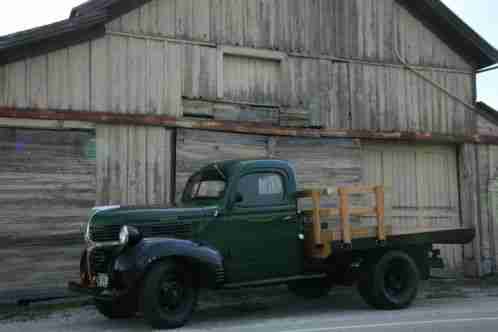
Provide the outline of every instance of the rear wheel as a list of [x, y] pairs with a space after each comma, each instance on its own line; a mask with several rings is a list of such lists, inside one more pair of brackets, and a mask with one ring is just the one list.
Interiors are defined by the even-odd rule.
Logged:
[[332, 281], [328, 278], [324, 278], [322, 279], [313, 279], [299, 280], [291, 282], [288, 285], [289, 290], [296, 295], [303, 298], [310, 299], [318, 298], [323, 297], [328, 295], [332, 287]]
[[367, 304], [375, 308], [391, 310], [396, 309], [402, 309], [408, 307], [415, 299], [418, 291], [419, 275], [419, 270], [414, 260], [406, 253], [399, 251], [389, 251], [378, 259], [366, 263], [362, 274], [358, 283], [358, 291]]
[[198, 290], [193, 281], [192, 275], [184, 265], [176, 263], [172, 261], [164, 261], [154, 266], [145, 277], [142, 289], [142, 298], [141, 298], [144, 317], [153, 328], [164, 329], [168, 329], [177, 328], [183, 326], [190, 318], [196, 305], [198, 296]]

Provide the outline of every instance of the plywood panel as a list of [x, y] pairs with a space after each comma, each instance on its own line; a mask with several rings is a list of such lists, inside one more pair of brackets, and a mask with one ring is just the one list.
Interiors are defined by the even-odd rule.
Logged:
[[32, 292], [36, 289], [65, 288], [67, 281], [78, 277], [79, 255], [83, 246], [83, 238], [81, 227], [87, 220], [89, 209], [94, 206], [96, 197], [95, 160], [95, 135], [90, 132], [10, 129], [0, 128], [0, 149], [2, 157], [0, 161], [0, 223], [2, 230], [0, 237], [0, 258], [4, 264], [0, 279], [0, 290]]
[[97, 153], [98, 157], [97, 164], [97, 171], [99, 199], [99, 204], [146, 205], [167, 205], [171, 198], [172, 143], [172, 131], [164, 128], [136, 126], [121, 126], [99, 125], [97, 129]]

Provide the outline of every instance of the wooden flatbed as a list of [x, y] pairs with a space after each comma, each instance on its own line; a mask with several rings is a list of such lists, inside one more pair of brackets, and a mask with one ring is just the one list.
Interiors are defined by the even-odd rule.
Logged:
[[[352, 250], [366, 250], [381, 246], [397, 246], [443, 244], [467, 244], [475, 237], [475, 230], [466, 228], [427, 229], [420, 231], [397, 234], [393, 233], [393, 226], [385, 224], [385, 205], [384, 188], [380, 186], [353, 186], [347, 187], [306, 190], [297, 193], [297, 199], [311, 198], [313, 208], [301, 211], [303, 215], [311, 220], [305, 231], [305, 240], [306, 256], [312, 258], [327, 258], [335, 251]], [[350, 207], [350, 194], [375, 194], [375, 207]], [[368, 227], [356, 227], [351, 224], [351, 216], [375, 216], [376, 225]], [[339, 208], [321, 208], [321, 197], [338, 195]], [[331, 217], [340, 217], [339, 225], [330, 229], [323, 227], [322, 220]]]

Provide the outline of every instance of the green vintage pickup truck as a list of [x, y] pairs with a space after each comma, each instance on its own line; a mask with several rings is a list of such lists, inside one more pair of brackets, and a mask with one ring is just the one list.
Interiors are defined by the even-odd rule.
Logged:
[[474, 236], [473, 229], [455, 229], [399, 235], [387, 234], [382, 242], [366, 232], [352, 232], [351, 241], [346, 243], [332, 231], [327, 238], [323, 232], [323, 243], [306, 241], [312, 234], [309, 214], [299, 211], [295, 172], [289, 162], [276, 160], [247, 160], [216, 163], [208, 166], [191, 176], [178, 206], [138, 207], [111, 206], [95, 208], [86, 228], [85, 239], [88, 245], [81, 258], [81, 281], [68, 283], [72, 291], [93, 295], [98, 311], [110, 319], [133, 317], [138, 312], [142, 312], [146, 320], [154, 328], [174, 328], [182, 326], [188, 321], [196, 305], [200, 289], [224, 289], [284, 284], [297, 295], [310, 298], [326, 295], [333, 285], [356, 285], [363, 299], [375, 309], [400, 309], [409, 306], [417, 294], [419, 280], [428, 279], [431, 265], [441, 262], [437, 251], [432, 249], [433, 243], [461, 244], [470, 242]]

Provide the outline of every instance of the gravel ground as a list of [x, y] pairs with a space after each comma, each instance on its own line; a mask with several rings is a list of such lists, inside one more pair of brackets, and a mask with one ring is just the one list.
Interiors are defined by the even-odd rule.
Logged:
[[[498, 330], [498, 287], [493, 283], [462, 283], [439, 281], [435, 281], [426, 284], [414, 306], [407, 310], [395, 312], [385, 312], [372, 310], [366, 306], [353, 289], [345, 288], [335, 288], [328, 297], [318, 300], [308, 301], [297, 298], [288, 293], [284, 287], [279, 287], [233, 291], [225, 291], [218, 293], [204, 293], [201, 298], [200, 305], [191, 323], [181, 331], [256, 331], [315, 332], [342, 330], [354, 330], [357, 326], [361, 331], [367, 325], [368, 329], [395, 330], [392, 322], [396, 320], [400, 331], [406, 331], [406, 324], [425, 324], [429, 327], [427, 320], [444, 319], [439, 323], [450, 324], [462, 323], [456, 326], [448, 326], [448, 330], [454, 331], [461, 327], [469, 328], [468, 324], [478, 324], [480, 332], [489, 328], [491, 332]], [[64, 303], [53, 303], [49, 305], [35, 305], [20, 309], [0, 309], [0, 331], [46, 332], [71, 331], [151, 331], [142, 318], [118, 321], [111, 321], [100, 316], [87, 300]], [[409, 329], [419, 331], [424, 329]], [[446, 330], [442, 328], [433, 330]]]

